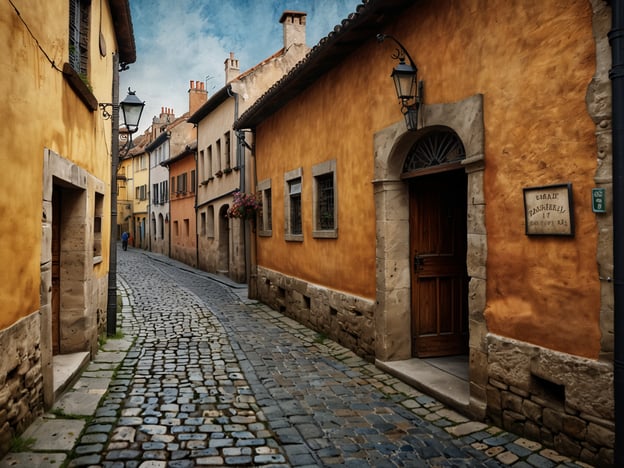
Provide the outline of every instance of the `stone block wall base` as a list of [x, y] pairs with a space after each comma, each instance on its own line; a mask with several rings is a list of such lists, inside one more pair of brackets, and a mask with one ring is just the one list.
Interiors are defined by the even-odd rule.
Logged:
[[612, 466], [615, 440], [614, 403], [613, 396], [613, 363], [592, 360], [563, 353], [492, 334], [487, 334], [488, 358], [487, 412], [492, 421], [513, 433], [537, 440], [561, 453], [598, 466]]
[[371, 363], [375, 361], [375, 342], [374, 301], [355, 296], [303, 281], [263, 267], [258, 267], [255, 291], [258, 300], [289, 317], [348, 348]]
[[44, 408], [43, 393], [43, 382], [40, 344], [40, 314], [36, 312], [24, 318], [8, 328], [0, 331], [0, 341], [3, 345], [2, 358], [0, 362], [0, 457], [9, 451], [12, 438], [20, 434], [42, 413]]

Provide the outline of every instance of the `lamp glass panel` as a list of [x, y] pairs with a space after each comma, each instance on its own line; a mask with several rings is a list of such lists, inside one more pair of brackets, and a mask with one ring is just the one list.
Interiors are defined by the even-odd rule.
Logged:
[[121, 109], [123, 114], [124, 124], [130, 131], [136, 130], [138, 127], [142, 112], [145, 104], [133, 93], [127, 95], [125, 99], [120, 104]]
[[417, 72], [415, 68], [404, 63], [399, 63], [393, 70], [391, 75], [395, 85], [397, 97], [402, 100], [410, 100], [415, 97], [416, 79]]

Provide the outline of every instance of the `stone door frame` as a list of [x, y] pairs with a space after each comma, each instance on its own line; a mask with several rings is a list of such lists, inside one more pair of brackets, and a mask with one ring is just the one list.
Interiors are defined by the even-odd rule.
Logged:
[[41, 280], [40, 293], [40, 332], [44, 406], [48, 408], [54, 403], [52, 332], [52, 273], [51, 269], [52, 257], [52, 196], [55, 189], [68, 189], [68, 193], [73, 193], [71, 200], [71, 210], [64, 214], [66, 227], [61, 234], [61, 290], [65, 288], [74, 292], [61, 294], [61, 334], [60, 339], [61, 353], [71, 353], [79, 351], [95, 352], [97, 348], [97, 323], [89, 313], [90, 309], [87, 301], [94, 262], [101, 261], [101, 257], [93, 257], [93, 198], [95, 193], [105, 194], [105, 184], [80, 167], [49, 149], [45, 149], [43, 160], [42, 201], [42, 229], [40, 267]]
[[[420, 138], [422, 131], [411, 132], [407, 130], [404, 122], [400, 121], [374, 134], [374, 193], [376, 212], [376, 358], [382, 361], [411, 359], [411, 328], [405, 325], [410, 323], [411, 305], [411, 287], [409, 241], [409, 196], [408, 183], [401, 179], [403, 164], [410, 148]], [[477, 416], [485, 416], [487, 373], [487, 329], [483, 313], [485, 307], [486, 289], [487, 234], [485, 223], [485, 201], [483, 183], [485, 161], [483, 96], [478, 94], [457, 102], [427, 105], [422, 108], [423, 127], [444, 126], [453, 130], [459, 137], [465, 147], [466, 157], [462, 163], [468, 177], [467, 210], [467, 267], [469, 279], [468, 304], [469, 309], [470, 397], [470, 410]]]

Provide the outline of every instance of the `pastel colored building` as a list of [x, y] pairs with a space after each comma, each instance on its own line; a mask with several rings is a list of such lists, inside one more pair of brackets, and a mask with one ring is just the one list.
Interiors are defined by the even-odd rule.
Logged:
[[232, 131], [232, 122], [260, 96], [303, 58], [309, 49], [306, 44], [306, 13], [294, 11], [285, 11], [280, 18], [283, 35], [283, 47], [274, 54], [250, 69], [241, 73], [238, 61], [232, 52], [225, 62], [225, 86], [212, 95], [202, 106], [190, 115], [188, 121], [197, 125], [198, 158], [197, 163], [197, 229], [198, 267], [209, 272], [221, 274], [241, 283], [246, 282], [252, 273], [251, 268], [253, 251], [252, 232], [253, 228], [247, 220], [227, 217], [228, 209], [233, 205], [233, 194], [238, 191], [253, 195], [255, 188], [253, 158], [250, 151], [253, 144], [253, 135]]
[[196, 218], [195, 212], [196, 190], [196, 143], [192, 143], [181, 152], [162, 164], [168, 168], [170, 183], [170, 201], [169, 224], [171, 244], [169, 256], [193, 267], [197, 267]]

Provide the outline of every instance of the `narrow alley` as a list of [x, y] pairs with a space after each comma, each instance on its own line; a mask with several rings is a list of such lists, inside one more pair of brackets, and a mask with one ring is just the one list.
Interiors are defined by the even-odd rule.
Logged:
[[[68, 466], [135, 467], [250, 466], [437, 466], [583, 466], [537, 444], [479, 422], [471, 421], [383, 372], [346, 349], [257, 302], [246, 299], [246, 287], [220, 279], [167, 258], [137, 249], [118, 252], [120, 292], [129, 305], [117, 322], [126, 340], [135, 340], [121, 361], [93, 418], [88, 420], [67, 460]], [[4, 466], [20, 466], [9, 453]]]

